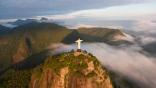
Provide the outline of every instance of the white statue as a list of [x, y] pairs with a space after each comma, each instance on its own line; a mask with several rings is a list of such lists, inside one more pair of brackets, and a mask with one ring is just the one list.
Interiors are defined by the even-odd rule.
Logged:
[[80, 38], [74, 42], [78, 43], [77, 44], [77, 48], [80, 49], [81, 49], [81, 42], [84, 41], [80, 39]]

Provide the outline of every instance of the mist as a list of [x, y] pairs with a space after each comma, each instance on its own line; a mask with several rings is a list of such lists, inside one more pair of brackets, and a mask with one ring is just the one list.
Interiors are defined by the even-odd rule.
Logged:
[[[140, 52], [144, 52], [141, 47], [140, 47], [136, 45], [126, 47], [124, 46], [116, 47], [118, 46], [111, 46], [104, 43], [83, 43], [82, 46], [82, 50], [88, 50], [86, 51], [91, 53], [95, 56], [96, 56], [103, 66], [110, 70], [115, 71], [113, 72], [119, 73], [124, 76], [128, 78], [129, 79], [134, 80], [134, 82], [143, 88], [155, 88], [156, 84], [156, 58], [147, 56]], [[53, 53], [66, 52], [76, 48], [75, 44], [68, 45], [60, 44], [54, 44], [56, 45], [52, 45], [48, 48], [53, 48], [54, 51], [50, 52]], [[140, 84], [141, 83], [143, 84]]]

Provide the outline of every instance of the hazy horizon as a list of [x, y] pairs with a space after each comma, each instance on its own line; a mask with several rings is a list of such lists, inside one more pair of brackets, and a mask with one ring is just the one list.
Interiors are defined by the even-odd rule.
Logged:
[[44, 1], [32, 0], [27, 1], [15, 0], [5, 0], [1, 1], [0, 2], [0, 7], [1, 5], [0, 11], [3, 11], [0, 15], [0, 23], [4, 23], [10, 21], [14, 21], [18, 19], [26, 19], [30, 18], [35, 19], [39, 19], [43, 17], [56, 21], [63, 22], [64, 25], [71, 28], [75, 28], [84, 26], [85, 27], [104, 27], [126, 29], [136, 31], [144, 31], [148, 32], [150, 31], [155, 32], [156, 24], [156, 19], [155, 14], [156, 16], [156, 9], [155, 11], [156, 5], [156, 1], [154, 0], [119, 0], [121, 1], [113, 0], [85, 0], [86, 1], [78, 0], [54, 0], [52, 1], [48, 0]]

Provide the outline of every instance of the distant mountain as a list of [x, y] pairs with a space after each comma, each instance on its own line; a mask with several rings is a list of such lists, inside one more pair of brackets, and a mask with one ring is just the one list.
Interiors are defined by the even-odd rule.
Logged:
[[14, 22], [9, 22], [9, 24], [20, 26], [21, 25], [27, 24], [32, 22], [36, 22], [38, 20], [34, 19], [29, 19], [23, 20], [19, 19]]
[[128, 44], [133, 43], [134, 39], [133, 37], [125, 33], [118, 29], [101, 28], [100, 28], [82, 28], [75, 30], [69, 34], [66, 38], [65, 36], [64, 42], [67, 43], [71, 43], [78, 38], [80, 38], [87, 42], [104, 42], [110, 44], [116, 45], [123, 44]]
[[[55, 23], [53, 20], [49, 20], [48, 18], [42, 17], [41, 19], [18, 19], [16, 21], [13, 21], [13, 22], [9, 22], [6, 24], [15, 25], [15, 26], [21, 26], [21, 25], [29, 24], [29, 23], [38, 22], [42, 23], [43, 22], [43, 23], [46, 22], [46, 23]], [[57, 23], [57, 22], [56, 23]]]
[[9, 28], [4, 26], [0, 25], [0, 36], [3, 34], [7, 33], [9, 30]]
[[[31, 53], [36, 54], [34, 53], [40, 52], [44, 49], [48, 47], [51, 43], [56, 43], [61, 42], [64, 38], [64, 37], [68, 35], [71, 31], [64, 27], [53, 23], [42, 23], [35, 22], [31, 23], [19, 26], [14, 28], [6, 34], [0, 37], [0, 40], [3, 42], [0, 42], [0, 68], [6, 67], [7, 66], [11, 64], [11, 63], [15, 63], [17, 61], [24, 60], [22, 59], [28, 57], [25, 55], [29, 55], [31, 54], [27, 54], [27, 47], [30, 47]], [[16, 59], [18, 60], [15, 60]]]
[[48, 21], [48, 18], [43, 17], [39, 20], [42, 22], [44, 22]]
[[95, 36], [100, 38], [104, 41], [118, 41], [122, 40], [125, 41], [123, 40], [128, 41], [133, 41], [129, 38], [131, 37], [131, 38], [133, 37], [125, 33], [118, 29], [103, 28], [81, 28], [77, 30], [82, 34], [90, 35], [91, 36]]

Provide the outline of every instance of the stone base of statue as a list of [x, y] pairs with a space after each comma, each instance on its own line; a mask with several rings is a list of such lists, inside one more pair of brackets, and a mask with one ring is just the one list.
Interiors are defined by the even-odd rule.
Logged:
[[77, 49], [74, 53], [74, 56], [78, 56], [82, 54], [82, 50], [81, 49]]
[[81, 49], [77, 49], [77, 52], [81, 52], [82, 50]]

